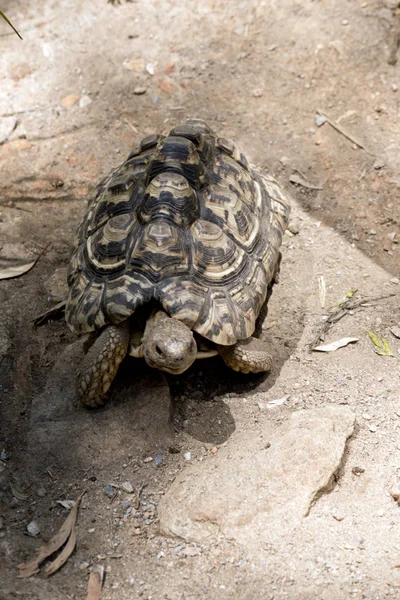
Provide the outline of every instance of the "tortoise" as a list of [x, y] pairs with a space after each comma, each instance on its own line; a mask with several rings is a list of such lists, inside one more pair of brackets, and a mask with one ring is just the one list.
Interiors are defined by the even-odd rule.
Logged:
[[279, 250], [290, 212], [290, 200], [272, 177], [255, 171], [234, 142], [216, 135], [201, 119], [190, 119], [170, 130], [168, 135], [151, 135], [144, 138], [123, 163], [101, 181], [79, 228], [68, 272], [69, 294], [66, 307], [66, 320], [70, 328], [78, 334], [96, 332], [97, 338], [87, 353], [79, 370], [77, 382], [79, 398], [87, 406], [100, 406], [121, 362], [126, 355], [144, 358], [149, 366], [174, 374], [180, 374], [190, 367], [196, 358], [205, 358], [219, 354], [228, 367], [244, 373], [268, 372], [271, 368], [272, 358], [265, 343], [259, 339], [270, 293], [278, 274], [281, 255]]

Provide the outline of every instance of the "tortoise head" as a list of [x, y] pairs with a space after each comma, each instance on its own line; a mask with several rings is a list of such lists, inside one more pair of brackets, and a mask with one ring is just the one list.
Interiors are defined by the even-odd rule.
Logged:
[[144, 358], [149, 366], [155, 368], [165, 371], [172, 374], [180, 374], [189, 368], [195, 360], [197, 355], [197, 345], [192, 332], [186, 325], [176, 319], [169, 317], [164, 311], [157, 311], [150, 316], [147, 322], [142, 341]]

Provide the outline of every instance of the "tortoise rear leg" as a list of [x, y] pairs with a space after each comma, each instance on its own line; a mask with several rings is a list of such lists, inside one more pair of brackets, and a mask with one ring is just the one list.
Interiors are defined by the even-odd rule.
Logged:
[[234, 370], [244, 373], [257, 373], [270, 371], [273, 361], [271, 354], [267, 351], [265, 343], [254, 337], [250, 337], [245, 340], [241, 340], [232, 346], [219, 346], [218, 351], [226, 365]]
[[78, 374], [78, 378], [77, 382], [80, 401], [87, 406], [96, 407], [104, 404], [103, 398], [110, 386], [116, 374], [120, 364], [127, 353], [130, 339], [129, 322], [125, 322], [120, 325], [111, 325], [106, 327], [89, 350], [84, 359]]

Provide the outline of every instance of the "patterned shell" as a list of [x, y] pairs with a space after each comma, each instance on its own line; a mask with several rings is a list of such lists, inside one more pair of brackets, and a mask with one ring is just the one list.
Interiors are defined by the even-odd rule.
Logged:
[[68, 273], [69, 295], [66, 310], [66, 321], [76, 333], [93, 331], [111, 323], [119, 323], [131, 316], [138, 307], [154, 299], [160, 303], [166, 312], [206, 338], [221, 345], [230, 345], [251, 335], [278, 261], [279, 249], [289, 216], [289, 201], [273, 178], [259, 174], [252, 169], [244, 156], [233, 142], [215, 135], [202, 120], [187, 120], [185, 124], [172, 129], [168, 136], [153, 135], [145, 138], [124, 163], [101, 182], [78, 231], [78, 238]]

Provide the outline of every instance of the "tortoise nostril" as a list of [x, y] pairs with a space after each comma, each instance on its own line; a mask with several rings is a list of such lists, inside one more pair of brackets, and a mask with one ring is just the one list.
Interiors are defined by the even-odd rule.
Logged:
[[156, 353], [160, 356], [164, 355], [162, 350], [158, 344], [156, 344], [155, 349]]

